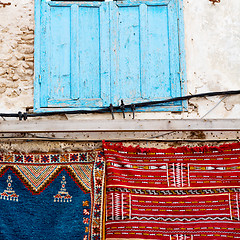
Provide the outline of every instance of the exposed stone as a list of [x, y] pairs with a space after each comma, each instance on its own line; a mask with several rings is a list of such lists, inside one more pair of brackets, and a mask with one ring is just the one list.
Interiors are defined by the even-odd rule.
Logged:
[[18, 52], [15, 52], [14, 54], [18, 61], [19, 60], [23, 60], [25, 58], [24, 55]]
[[34, 72], [32, 71], [34, 70], [29, 69], [24, 71], [25, 73], [26, 74], [32, 76]]
[[15, 89], [18, 88], [19, 84], [16, 82], [11, 82], [7, 84], [6, 87], [9, 88]]
[[26, 63], [28, 66], [28, 68], [33, 69], [34, 69], [34, 64], [31, 62], [26, 62]]
[[5, 73], [6, 75], [6, 72], [4, 68], [1, 68], [1, 62], [0, 65], [0, 76], [4, 75]]
[[34, 44], [34, 39], [32, 40], [28, 40], [23, 43], [27, 44], [32, 45]]
[[8, 29], [10, 28], [6, 27], [1, 30], [3, 34], [4, 33], [6, 33], [10, 30]]
[[11, 47], [14, 49], [16, 49], [18, 45], [17, 43], [13, 43], [12, 45], [11, 43]]
[[15, 81], [19, 80], [19, 76], [16, 74], [14, 74], [12, 78], [13, 81]]
[[14, 90], [9, 94], [6, 95], [11, 98], [15, 98], [19, 96], [20, 94], [20, 92], [16, 90]]
[[5, 83], [0, 83], [0, 94], [3, 94], [6, 90], [7, 88]]
[[19, 52], [25, 54], [30, 54], [34, 52], [33, 46], [23, 45], [21, 46], [19, 46], [18, 49]]
[[21, 39], [24, 40], [33, 40], [34, 39], [34, 35], [32, 34], [27, 34], [29, 35], [25, 35], [21, 36]]
[[34, 62], [34, 60], [33, 56], [29, 57], [25, 57], [25, 61]]
[[25, 25], [25, 27], [20, 28], [20, 32], [21, 30], [23, 32], [28, 30], [28, 29]]
[[[24, 109], [24, 107], [33, 104], [33, 73], [34, 31], [34, 17], [28, 15], [33, 13], [34, 9], [34, 2], [29, 0], [19, 1], [21, 0], [14, 0], [14, 4], [5, 9], [1, 9], [0, 22], [0, 33], [1, 37], [0, 42], [0, 93], [1, 109], [3, 112], [5, 108], [9, 112], [14, 112], [14, 109]], [[19, 99], [17, 102], [15, 98]]]
[[29, 66], [26, 62], [22, 62], [22, 66], [26, 69], [30, 68], [29, 67]]
[[8, 66], [13, 68], [17, 68], [18, 64], [18, 62], [13, 59], [9, 61], [8, 62]]

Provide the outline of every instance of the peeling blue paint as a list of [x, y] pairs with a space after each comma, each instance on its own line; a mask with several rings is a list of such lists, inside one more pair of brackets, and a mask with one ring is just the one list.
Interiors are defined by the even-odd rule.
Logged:
[[[185, 93], [185, 70], [184, 37], [182, 7], [182, 0], [135, 1], [107, 2], [60, 2], [41, 0], [35, 0], [35, 19], [36, 23], [35, 40], [35, 112], [42, 112], [52, 108], [96, 109], [103, 106], [118, 105], [121, 99], [126, 103], [149, 101], [181, 96]], [[178, 102], [167, 106], [142, 109], [141, 111], [153, 110], [160, 111], [181, 111], [186, 103]]]

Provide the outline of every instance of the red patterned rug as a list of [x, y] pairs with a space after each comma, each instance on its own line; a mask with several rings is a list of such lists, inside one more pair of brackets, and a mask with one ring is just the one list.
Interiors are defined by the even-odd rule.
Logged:
[[189, 148], [185, 147], [165, 150], [124, 147], [120, 144], [104, 143], [104, 152], [107, 163], [107, 169], [106, 224], [105, 229], [106, 239], [134, 239], [189, 240], [215, 240], [240, 239], [240, 144], [223, 145], [219, 147], [203, 147]]

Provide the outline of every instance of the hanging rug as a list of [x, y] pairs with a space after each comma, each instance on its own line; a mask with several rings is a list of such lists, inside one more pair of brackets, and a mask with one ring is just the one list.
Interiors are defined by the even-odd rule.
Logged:
[[190, 148], [186, 147], [165, 149], [167, 150], [125, 147], [121, 144], [104, 143], [104, 152], [107, 168], [106, 173], [107, 177], [106, 190], [106, 221], [105, 232], [107, 240], [133, 239], [138, 240], [146, 239], [175, 240], [217, 240], [240, 239], [240, 144], [221, 145], [220, 147], [200, 147]]
[[103, 152], [78, 152], [59, 154], [10, 154], [0, 155], [0, 239], [7, 240], [18, 240], [20, 239], [29, 240], [98, 240], [102, 239], [102, 212], [105, 168]]

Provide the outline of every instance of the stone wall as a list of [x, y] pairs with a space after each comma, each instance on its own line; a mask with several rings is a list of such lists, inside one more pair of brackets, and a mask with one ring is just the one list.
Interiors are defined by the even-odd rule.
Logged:
[[4, 0], [0, 6], [0, 94], [1, 108], [0, 112], [8, 112], [22, 110], [26, 110], [26, 107], [33, 107], [33, 86], [34, 64], [34, 9], [34, 1], [26, 0], [14, 0], [9, 2]]

